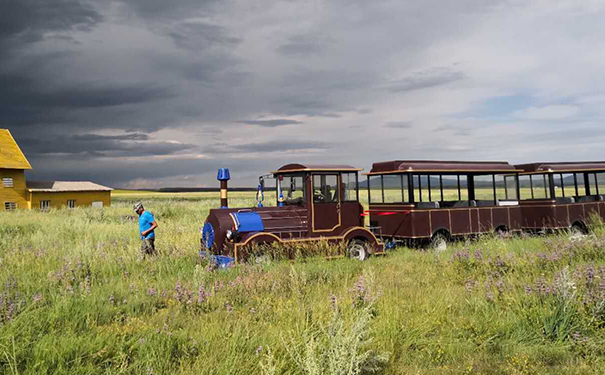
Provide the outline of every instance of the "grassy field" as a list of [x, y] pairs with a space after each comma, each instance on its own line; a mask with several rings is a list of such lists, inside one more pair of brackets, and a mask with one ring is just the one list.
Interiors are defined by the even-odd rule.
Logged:
[[[0, 373], [13, 374], [341, 374], [601, 374], [605, 372], [605, 232], [599, 227], [589, 236], [578, 239], [567, 236], [484, 238], [476, 242], [460, 243], [440, 254], [400, 247], [385, 257], [372, 258], [365, 262], [311, 258], [214, 270], [198, 255], [199, 229], [210, 208], [218, 206], [218, 193], [171, 194], [115, 192], [111, 208], [65, 210], [0, 212]], [[137, 220], [131, 205], [141, 199], [159, 222], [157, 245], [160, 256], [144, 259], [140, 256]], [[231, 193], [230, 206], [250, 206], [255, 202], [252, 193]]]

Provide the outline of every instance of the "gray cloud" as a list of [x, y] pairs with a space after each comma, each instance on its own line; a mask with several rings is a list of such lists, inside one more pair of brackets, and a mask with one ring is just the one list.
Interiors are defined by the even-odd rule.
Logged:
[[450, 124], [446, 124], [435, 128], [432, 131], [436, 133], [449, 132], [453, 135], [463, 137], [471, 135], [471, 130], [463, 126], [454, 125]]
[[224, 48], [234, 48], [242, 39], [235, 37], [229, 35], [225, 28], [220, 26], [206, 23], [192, 22], [179, 23], [172, 27], [168, 34], [175, 42], [178, 46], [192, 50], [203, 50], [215, 45], [219, 45]]
[[386, 89], [393, 93], [400, 93], [440, 86], [464, 79], [465, 77], [464, 73], [447, 68], [435, 68], [424, 71], [417, 72], [402, 79], [391, 83], [387, 85]]
[[331, 143], [316, 141], [278, 141], [273, 141], [254, 143], [248, 143], [236, 145], [221, 143], [203, 148], [205, 152], [225, 154], [226, 153], [231, 153], [235, 154], [240, 153], [258, 153], [287, 152], [311, 150], [326, 150], [334, 145]]
[[277, 50], [279, 53], [289, 57], [302, 57], [322, 55], [334, 42], [332, 39], [324, 36], [316, 35], [296, 35], [289, 38], [287, 42], [279, 46]]
[[396, 129], [408, 129], [412, 128], [413, 121], [397, 121], [395, 122], [390, 122], [386, 123], [384, 127]]
[[294, 120], [282, 119], [275, 119], [271, 120], [254, 120], [238, 121], [238, 123], [252, 125], [256, 125], [266, 127], [273, 127], [284, 126], [289, 125], [302, 124], [302, 122]]

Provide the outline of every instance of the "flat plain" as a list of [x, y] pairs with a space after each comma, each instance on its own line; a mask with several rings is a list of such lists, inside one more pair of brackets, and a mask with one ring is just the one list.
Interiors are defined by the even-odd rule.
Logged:
[[[0, 372], [8, 374], [351, 374], [604, 374], [605, 368], [605, 231], [596, 222], [589, 236], [573, 237], [567, 233], [545, 236], [487, 236], [477, 240], [458, 242], [441, 254], [419, 249], [397, 248], [384, 257], [375, 257], [363, 262], [343, 258], [328, 261], [320, 257], [237, 266], [226, 270], [214, 270], [199, 253], [199, 231], [210, 208], [218, 207], [218, 193], [163, 193], [116, 191], [110, 208], [92, 209], [0, 212]], [[140, 241], [132, 204], [140, 199], [158, 220], [157, 240], [158, 256], [144, 259], [139, 253]], [[230, 206], [244, 207], [254, 205], [254, 193], [230, 193]]]

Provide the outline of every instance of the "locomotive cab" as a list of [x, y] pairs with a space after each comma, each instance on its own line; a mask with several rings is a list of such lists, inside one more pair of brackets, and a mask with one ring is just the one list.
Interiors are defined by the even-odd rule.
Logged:
[[[360, 169], [345, 165], [314, 165], [288, 164], [260, 178], [257, 206], [248, 208], [223, 208], [211, 210], [202, 230], [202, 251], [209, 251], [213, 254], [231, 257], [237, 262], [245, 261], [253, 245], [277, 243], [310, 243], [323, 240], [333, 243], [346, 243], [347, 255], [363, 259], [374, 253], [381, 253], [384, 247], [377, 239], [363, 224], [363, 208], [359, 201], [358, 173]], [[276, 206], [267, 206], [264, 200], [265, 181], [269, 178], [275, 178]]]

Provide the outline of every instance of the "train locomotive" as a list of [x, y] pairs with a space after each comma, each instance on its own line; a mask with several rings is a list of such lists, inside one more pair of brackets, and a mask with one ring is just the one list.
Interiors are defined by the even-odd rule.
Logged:
[[[364, 224], [364, 210], [359, 201], [359, 187], [358, 174], [361, 170], [348, 165], [316, 165], [288, 164], [260, 178], [256, 207], [244, 208], [228, 208], [227, 182], [230, 178], [228, 170], [223, 169], [219, 170], [218, 179], [221, 183], [221, 208], [211, 209], [201, 231], [201, 249], [228, 262], [242, 263], [250, 260], [253, 256], [252, 248], [259, 245], [312, 243], [319, 241], [326, 241], [330, 243], [346, 244], [343, 255], [363, 260], [370, 256], [384, 253], [384, 245]], [[266, 178], [274, 178], [276, 182], [275, 190], [277, 205], [269, 207], [263, 206], [264, 184]]]

